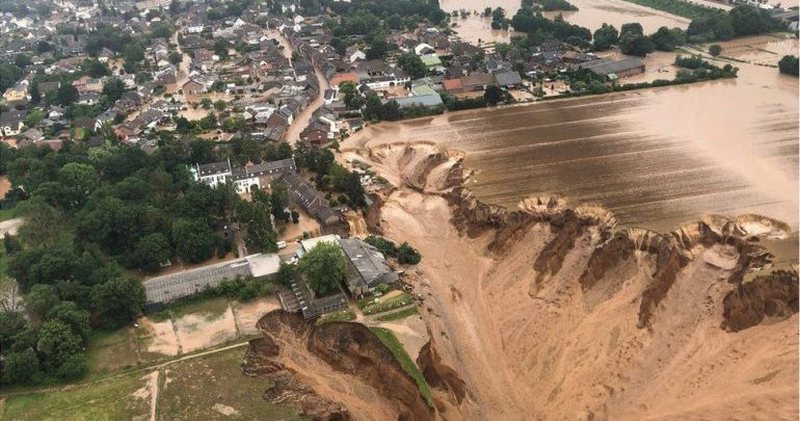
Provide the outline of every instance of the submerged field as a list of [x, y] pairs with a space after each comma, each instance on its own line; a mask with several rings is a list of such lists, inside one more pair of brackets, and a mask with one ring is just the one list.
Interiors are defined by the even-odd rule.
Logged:
[[798, 185], [797, 79], [781, 75], [773, 68], [743, 64], [739, 79], [509, 107], [453, 113], [405, 122], [371, 126], [345, 144], [345, 148], [401, 142], [434, 142], [444, 147], [465, 152], [465, 166], [475, 172], [467, 184], [481, 200], [514, 208], [523, 199], [532, 195], [555, 195], [563, 197], [572, 204], [595, 202], [610, 208], [623, 224], [666, 231], [708, 212], [728, 214], [758, 213], [782, 220], [797, 229]]

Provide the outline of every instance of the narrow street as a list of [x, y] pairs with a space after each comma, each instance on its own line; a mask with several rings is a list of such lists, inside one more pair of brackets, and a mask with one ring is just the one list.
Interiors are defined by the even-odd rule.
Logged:
[[[324, 92], [329, 86], [328, 82], [318, 67], [314, 65], [315, 71], [315, 75], [318, 81], [320, 87], [318, 95], [295, 117], [293, 122], [288, 129], [285, 138], [289, 144], [294, 145], [299, 138], [300, 134], [309, 124], [313, 114], [324, 102]], [[294, 50], [286, 38], [278, 30], [269, 30], [266, 34], [270, 37], [278, 40], [279, 44], [284, 47], [284, 56], [290, 59]]]

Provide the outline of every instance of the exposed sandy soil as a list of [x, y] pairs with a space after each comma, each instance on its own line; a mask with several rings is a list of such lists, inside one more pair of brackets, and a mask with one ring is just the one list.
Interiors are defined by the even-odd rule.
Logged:
[[430, 339], [428, 335], [427, 328], [425, 323], [419, 315], [413, 315], [401, 320], [379, 322], [375, 325], [391, 330], [403, 345], [406, 351], [412, 359], [416, 361], [420, 354], [420, 350]]
[[278, 235], [279, 239], [289, 242], [295, 241], [302, 238], [303, 232], [308, 232], [311, 237], [316, 236], [320, 234], [320, 226], [317, 220], [312, 217], [305, 211], [299, 207], [295, 209], [299, 214], [299, 219], [297, 224], [290, 222], [282, 226]]
[[236, 323], [232, 309], [229, 305], [223, 315], [207, 317], [200, 314], [190, 314], [175, 320], [175, 329], [180, 345], [182, 353], [187, 353], [197, 350], [204, 349], [236, 338]]
[[234, 304], [234, 312], [237, 328], [240, 335], [250, 335], [258, 333], [256, 324], [263, 315], [271, 311], [282, 308], [276, 297], [271, 296], [269, 297], [257, 299], [245, 304]]
[[[607, 267], [593, 284], [582, 287], [582, 275], [600, 240], [597, 226], [575, 231], [574, 241], [552, 273], [534, 270], [544, 253], [553, 251], [556, 235], [547, 223], [535, 223], [510, 233], [499, 246], [493, 229], [471, 239], [459, 233], [450, 222], [453, 212], [446, 199], [433, 193], [442, 182], [442, 171], [434, 170], [420, 183], [418, 164], [427, 160], [397, 148], [372, 153], [380, 162], [373, 167], [388, 179], [418, 181], [414, 189], [402, 188], [388, 196], [382, 211], [382, 228], [388, 237], [413, 244], [423, 255], [416, 291], [424, 295], [423, 314], [443, 364], [454, 368], [469, 389], [462, 403], [442, 415], [449, 419], [796, 419], [798, 406], [797, 311], [789, 318], [776, 318], [733, 334], [723, 329], [723, 298], [735, 287], [727, 281], [734, 273], [722, 258], [712, 265], [697, 256], [678, 269], [672, 284], [653, 286], [656, 263], [653, 253], [637, 251]], [[643, 294], [651, 300], [654, 287], [664, 294], [654, 305], [647, 327], [640, 328]], [[690, 250], [691, 255], [702, 256], [704, 249], [700, 244]], [[715, 248], [712, 254], [725, 255]]]
[[178, 340], [171, 320], [167, 320], [162, 322], [155, 322], [145, 317], [138, 321], [149, 333], [147, 342], [145, 344], [147, 352], [168, 355], [178, 355], [180, 348]]
[[11, 183], [7, 176], [0, 176], [0, 199], [4, 198], [6, 194], [11, 188]]
[[316, 326], [306, 323], [300, 315], [277, 311], [265, 315], [258, 323], [264, 337], [250, 342], [243, 366], [246, 375], [267, 377], [270, 387], [263, 396], [271, 403], [291, 402], [310, 419], [403, 420], [424, 420], [432, 418], [432, 412], [424, 402], [414, 381], [403, 370], [389, 349], [382, 345], [377, 337], [361, 324], [332, 322]]

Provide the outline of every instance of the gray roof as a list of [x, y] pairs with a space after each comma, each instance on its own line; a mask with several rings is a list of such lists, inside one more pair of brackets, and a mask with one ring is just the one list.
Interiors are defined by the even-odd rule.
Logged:
[[355, 269], [359, 276], [348, 279], [348, 285], [352, 292], [358, 287], [358, 283], [362, 282], [370, 287], [382, 282], [394, 282], [397, 278], [397, 274], [389, 267], [383, 254], [376, 248], [367, 243], [362, 240], [356, 238], [338, 239], [343, 250]]
[[436, 106], [443, 105], [443, 102], [439, 94], [430, 94], [429, 95], [425, 95], [406, 97], [396, 98], [394, 99], [402, 109], [413, 105], [420, 105], [428, 107], [432, 107]]
[[259, 177], [267, 175], [279, 175], [288, 172], [294, 172], [296, 169], [294, 158], [288, 158], [282, 160], [272, 161], [248, 166], [233, 168], [232, 173], [234, 179], [238, 180], [255, 177]]
[[219, 162], [206, 164], [201, 164], [197, 165], [198, 171], [200, 176], [206, 176], [214, 174], [231, 173], [231, 168], [230, 161], [223, 161]]
[[635, 57], [628, 57], [623, 59], [614, 61], [609, 61], [604, 59], [600, 59], [580, 64], [578, 69], [586, 69], [596, 74], [605, 76], [622, 72], [644, 66], [644, 62], [640, 59]]
[[503, 72], [498, 72], [494, 75], [498, 85], [504, 87], [518, 85], [522, 83], [521, 77], [519, 73], [515, 71], [501, 71]]
[[238, 276], [242, 277], [257, 276], [255, 277], [267, 276], [278, 272], [279, 264], [279, 257], [274, 254], [258, 254], [234, 260], [204, 266], [175, 273], [152, 278], [144, 282], [147, 304], [166, 303], [198, 293], [209, 287], [216, 287], [225, 280], [231, 280]]

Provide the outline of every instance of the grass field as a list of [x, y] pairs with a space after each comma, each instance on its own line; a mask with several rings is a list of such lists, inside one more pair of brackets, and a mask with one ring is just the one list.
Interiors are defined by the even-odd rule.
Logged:
[[666, 12], [675, 15], [691, 19], [696, 19], [724, 12], [720, 9], [712, 8], [690, 3], [686, 1], [666, 0], [625, 0], [625, 1], [647, 7]]
[[134, 393], [145, 385], [147, 381], [142, 379], [144, 373], [132, 373], [86, 386], [78, 386], [55, 393], [36, 393], [25, 395], [7, 397], [1, 418], [9, 420], [84, 420], [89, 421], [131, 419], [148, 419], [150, 414], [150, 400], [135, 398]]
[[361, 306], [362, 312], [366, 315], [371, 315], [381, 313], [408, 305], [413, 303], [413, 298], [404, 292], [391, 298], [384, 300], [377, 300], [380, 302], [360, 302], [359, 305]]
[[0, 221], [3, 221], [14, 218], [14, 215], [15, 209], [13, 208], [9, 209], [0, 209]]
[[414, 361], [410, 357], [403, 346], [391, 331], [385, 328], [371, 327], [370, 329], [380, 340], [386, 346], [390, 349], [406, 373], [410, 375], [417, 383], [421, 394], [427, 402], [432, 408], [434, 404], [430, 388], [421, 372]]
[[316, 323], [320, 324], [339, 321], [351, 321], [356, 319], [356, 314], [352, 310], [348, 309], [347, 310], [343, 310], [326, 314], [322, 316], [318, 319]]
[[228, 299], [224, 297], [217, 297], [213, 298], [199, 298], [171, 305], [163, 310], [148, 316], [151, 320], [158, 322], [164, 321], [170, 318], [176, 319], [189, 314], [197, 314], [210, 319], [220, 316], [225, 313], [228, 305]]
[[[166, 421], [179, 420], [243, 419], [248, 420], [290, 420], [301, 419], [294, 408], [271, 405], [261, 398], [269, 385], [267, 380], [260, 378], [251, 378], [243, 375], [240, 366], [245, 348], [235, 348], [191, 360], [180, 361], [160, 369], [157, 407], [157, 419]], [[17, 420], [128, 420], [133, 419], [146, 420], [150, 418], [151, 403], [150, 396], [139, 393], [147, 384], [149, 372], [145, 370], [55, 392], [10, 396], [6, 398], [0, 419]]]
[[418, 313], [416, 306], [412, 306], [399, 311], [385, 314], [377, 317], [376, 319], [380, 321], [391, 321], [404, 319], [410, 316], [414, 315]]
[[136, 345], [134, 335], [134, 329], [131, 327], [124, 328], [110, 332], [94, 332], [90, 338], [87, 349], [89, 376], [105, 374], [116, 370], [132, 368], [137, 366], [137, 360]]
[[261, 420], [285, 420], [300, 419], [295, 410], [291, 408], [270, 405], [261, 397], [269, 385], [266, 379], [248, 377], [242, 374], [240, 366], [244, 352], [243, 347], [231, 350], [224, 351], [205, 357], [181, 362], [171, 365], [163, 370], [158, 405], [159, 420], [203, 420], [228, 418], [222, 412], [229, 412], [232, 419]]

